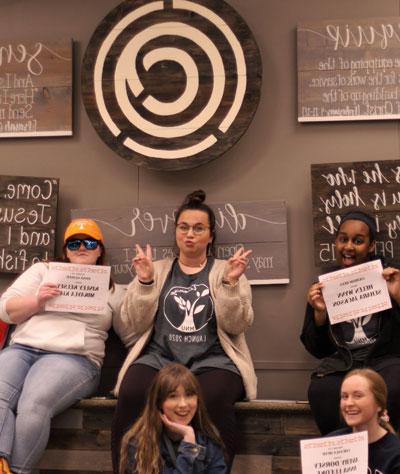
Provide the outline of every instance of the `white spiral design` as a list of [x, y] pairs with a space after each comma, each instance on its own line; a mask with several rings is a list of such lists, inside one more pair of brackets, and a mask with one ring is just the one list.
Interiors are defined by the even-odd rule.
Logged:
[[[148, 26], [130, 39], [123, 47], [115, 66], [113, 79], [116, 100], [123, 115], [132, 126], [149, 136], [164, 140], [169, 139], [174, 141], [175, 147], [179, 139], [197, 131], [207, 124], [220, 108], [226, 86], [226, 77], [223, 59], [216, 45], [206, 34], [195, 27], [179, 21], [167, 21]], [[178, 125], [161, 125], [143, 117], [131, 102], [129, 95], [137, 97], [145, 90], [136, 68], [136, 60], [140, 52], [148, 42], [163, 36], [183, 38], [195, 43], [208, 59], [212, 73], [212, 87], [207, 102], [196, 116]], [[173, 101], [164, 102], [150, 95], [143, 100], [142, 107], [155, 116], [167, 117], [188, 111], [199, 93], [200, 76], [201, 72], [190, 54], [179, 47], [166, 47], [156, 48], [145, 54], [142, 59], [143, 68], [147, 71], [160, 61], [172, 61], [180, 65], [186, 77], [186, 85], [182, 93]], [[187, 0], [173, 0], [171, 8], [194, 12], [204, 18], [222, 33], [232, 49], [236, 64], [236, 86], [233, 100], [218, 125], [219, 132], [226, 133], [240, 111], [245, 95], [247, 82], [245, 57], [240, 43], [231, 29], [222, 18], [208, 8]], [[105, 61], [119, 36], [126, 28], [149, 14], [162, 10], [165, 4], [161, 1], [152, 1], [129, 13], [118, 22], [105, 38], [99, 50], [94, 67], [94, 89], [98, 110], [104, 123], [114, 136], [118, 137], [122, 131], [114, 121], [108, 108], [102, 87]], [[126, 131], [122, 144], [133, 151], [148, 157], [174, 159], [192, 156], [205, 150], [217, 142], [217, 138], [213, 133], [203, 134], [196, 144], [175, 149], [157, 148], [141, 143]]]

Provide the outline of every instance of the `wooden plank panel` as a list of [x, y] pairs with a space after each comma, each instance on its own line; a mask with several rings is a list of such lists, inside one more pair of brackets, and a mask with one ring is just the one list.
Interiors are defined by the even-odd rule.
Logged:
[[301, 474], [301, 461], [299, 457], [287, 456], [272, 456], [272, 470], [273, 474]]
[[281, 415], [277, 414], [269, 414], [257, 412], [251, 412], [247, 411], [244, 413], [238, 412], [237, 415], [238, 424], [241, 430], [247, 434], [256, 433], [270, 433], [283, 434], [284, 432]]
[[0, 273], [20, 273], [27, 269], [31, 264], [43, 260], [52, 259], [54, 255], [56, 221], [58, 200], [59, 178], [50, 178], [19, 176], [9, 176], [1, 175], [0, 180], [0, 240], [1, 244], [0, 253]]
[[65, 470], [70, 471], [83, 470], [97, 472], [112, 471], [111, 455], [111, 451], [97, 451], [83, 450], [79, 451], [75, 450], [49, 450], [51, 449], [45, 451], [44, 455], [36, 467], [36, 468], [46, 470]]
[[258, 433], [251, 434], [241, 433], [238, 449], [238, 454], [261, 454], [287, 456], [299, 456], [299, 437], [293, 437], [270, 434]]
[[[285, 201], [255, 201], [253, 202], [229, 202], [210, 204], [216, 214], [216, 257], [224, 259], [230, 258], [241, 246], [254, 250], [248, 260], [247, 277], [252, 284], [289, 283], [289, 264], [287, 242], [287, 216]], [[142, 206], [141, 207], [114, 209], [75, 209], [71, 211], [72, 218], [89, 217], [97, 221], [103, 232], [113, 277], [116, 282], [125, 284], [130, 282], [134, 276], [134, 270], [131, 261], [134, 256], [134, 247], [136, 243], [144, 245], [151, 242], [154, 261], [173, 255], [173, 238], [175, 229], [174, 218], [175, 206]]]
[[10, 41], [0, 40], [0, 137], [16, 137], [59, 136], [72, 135], [72, 40], [64, 40], [53, 43]]
[[314, 255], [316, 266], [332, 266], [335, 260], [334, 243], [341, 216], [349, 210], [358, 209], [368, 213], [375, 219], [378, 231], [376, 239], [376, 253], [390, 260], [400, 261], [400, 186], [400, 160], [376, 160], [372, 161], [345, 162], [311, 165], [312, 193], [314, 237]]
[[252, 473], [263, 474], [273, 474], [272, 467], [272, 456], [254, 455], [236, 455], [232, 467], [231, 474], [248, 474]]
[[[91, 39], [83, 59], [82, 72], [82, 88], [83, 100], [90, 119], [102, 140], [122, 157], [140, 166], [165, 170], [181, 170], [198, 166], [220, 156], [233, 146], [249, 126], [258, 104], [261, 87], [262, 65], [259, 51], [251, 32], [241, 17], [225, 2], [218, 0], [203, 2], [186, 2], [186, 6], [175, 8], [174, 2], [140, 4], [126, 0], [109, 13], [98, 26]], [[144, 43], [137, 48], [137, 41]]]
[[298, 122], [349, 120], [372, 120], [394, 119], [400, 117], [400, 61], [398, 57], [399, 39], [399, 17], [380, 18], [329, 20], [301, 23], [297, 29], [298, 79]]
[[81, 430], [52, 429], [51, 436], [49, 441], [48, 448], [52, 450], [74, 450], [79, 451], [83, 450], [98, 451], [108, 450], [111, 442], [111, 434], [110, 430], [87, 431]]
[[292, 436], [320, 436], [320, 433], [311, 415], [307, 416], [301, 417], [300, 416], [292, 417], [284, 417], [283, 421], [285, 434]]

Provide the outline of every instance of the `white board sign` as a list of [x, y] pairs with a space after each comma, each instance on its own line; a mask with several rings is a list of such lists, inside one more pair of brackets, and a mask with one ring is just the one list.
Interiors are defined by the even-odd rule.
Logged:
[[51, 311], [66, 312], [104, 314], [106, 310], [108, 295], [111, 268], [109, 266], [97, 265], [88, 265], [53, 262], [49, 263], [48, 281], [55, 283], [61, 290], [62, 294], [48, 301], [45, 306], [46, 310]]
[[300, 440], [302, 473], [305, 474], [325, 474], [329, 473], [342, 474], [349, 472], [356, 474], [366, 474], [368, 471], [368, 431], [364, 431], [345, 435], [305, 440]]
[[383, 311], [392, 307], [387, 285], [382, 275], [383, 270], [382, 265], [380, 260], [373, 260], [369, 262], [325, 274], [319, 277], [319, 281], [324, 284], [322, 292], [327, 308], [328, 314], [331, 324], [334, 324]]

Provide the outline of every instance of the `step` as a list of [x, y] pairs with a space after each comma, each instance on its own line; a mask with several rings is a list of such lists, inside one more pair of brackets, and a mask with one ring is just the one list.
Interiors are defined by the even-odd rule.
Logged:
[[[312, 418], [308, 403], [301, 401], [256, 400], [249, 402], [240, 402], [235, 405], [241, 436], [238, 445], [238, 451], [231, 474], [246, 474], [253, 473], [261, 474], [300, 473], [299, 440], [318, 436], [319, 432]], [[54, 418], [48, 447], [37, 467], [41, 474], [59, 473], [90, 474], [102, 473], [111, 474], [110, 435], [111, 422], [116, 403], [115, 399], [104, 398], [100, 397], [83, 400], [70, 409]]]

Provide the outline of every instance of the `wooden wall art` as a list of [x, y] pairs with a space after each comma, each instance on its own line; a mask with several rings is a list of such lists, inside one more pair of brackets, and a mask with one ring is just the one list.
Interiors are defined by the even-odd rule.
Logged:
[[72, 40], [63, 40], [58, 42], [0, 41], [0, 137], [22, 137], [65, 136], [72, 135]]
[[[289, 273], [287, 235], [287, 217], [286, 206], [283, 201], [256, 201], [254, 202], [228, 202], [217, 204], [211, 204], [216, 216], [216, 258], [226, 259], [233, 255], [241, 245], [252, 250], [248, 263], [246, 274], [252, 285], [289, 283]], [[129, 283], [135, 275], [131, 260], [135, 255], [135, 243], [145, 246], [149, 242], [153, 250], [153, 258], [157, 260], [174, 255], [173, 244], [175, 240], [174, 207], [170, 206], [157, 207], [141, 206], [141, 207], [117, 209], [78, 209], [72, 211], [72, 218], [87, 217], [95, 219], [102, 229], [114, 280], [118, 283]]]
[[138, 165], [155, 169], [174, 170], [193, 168], [216, 158], [233, 146], [248, 128], [259, 102], [262, 72], [259, 50], [250, 30], [242, 18], [224, 0], [166, 0], [162, 1], [126, 0], [110, 12], [95, 30], [84, 55], [82, 71], [82, 87], [83, 101], [92, 124], [104, 142], [122, 157]]
[[27, 269], [31, 264], [43, 260], [52, 259], [54, 256], [59, 180], [54, 178], [7, 176], [2, 175], [0, 181], [0, 273], [20, 273]]
[[298, 83], [298, 122], [326, 121], [373, 120], [396, 119], [400, 118], [400, 17], [378, 18], [322, 21], [299, 24], [297, 29]]
[[340, 216], [350, 210], [358, 209], [368, 213], [375, 218], [378, 232], [377, 236], [376, 251], [388, 260], [400, 261], [400, 160], [387, 160], [383, 161], [350, 162], [325, 164], [315, 164], [311, 166], [315, 265], [320, 266], [332, 266], [335, 261], [335, 237], [340, 221]]

